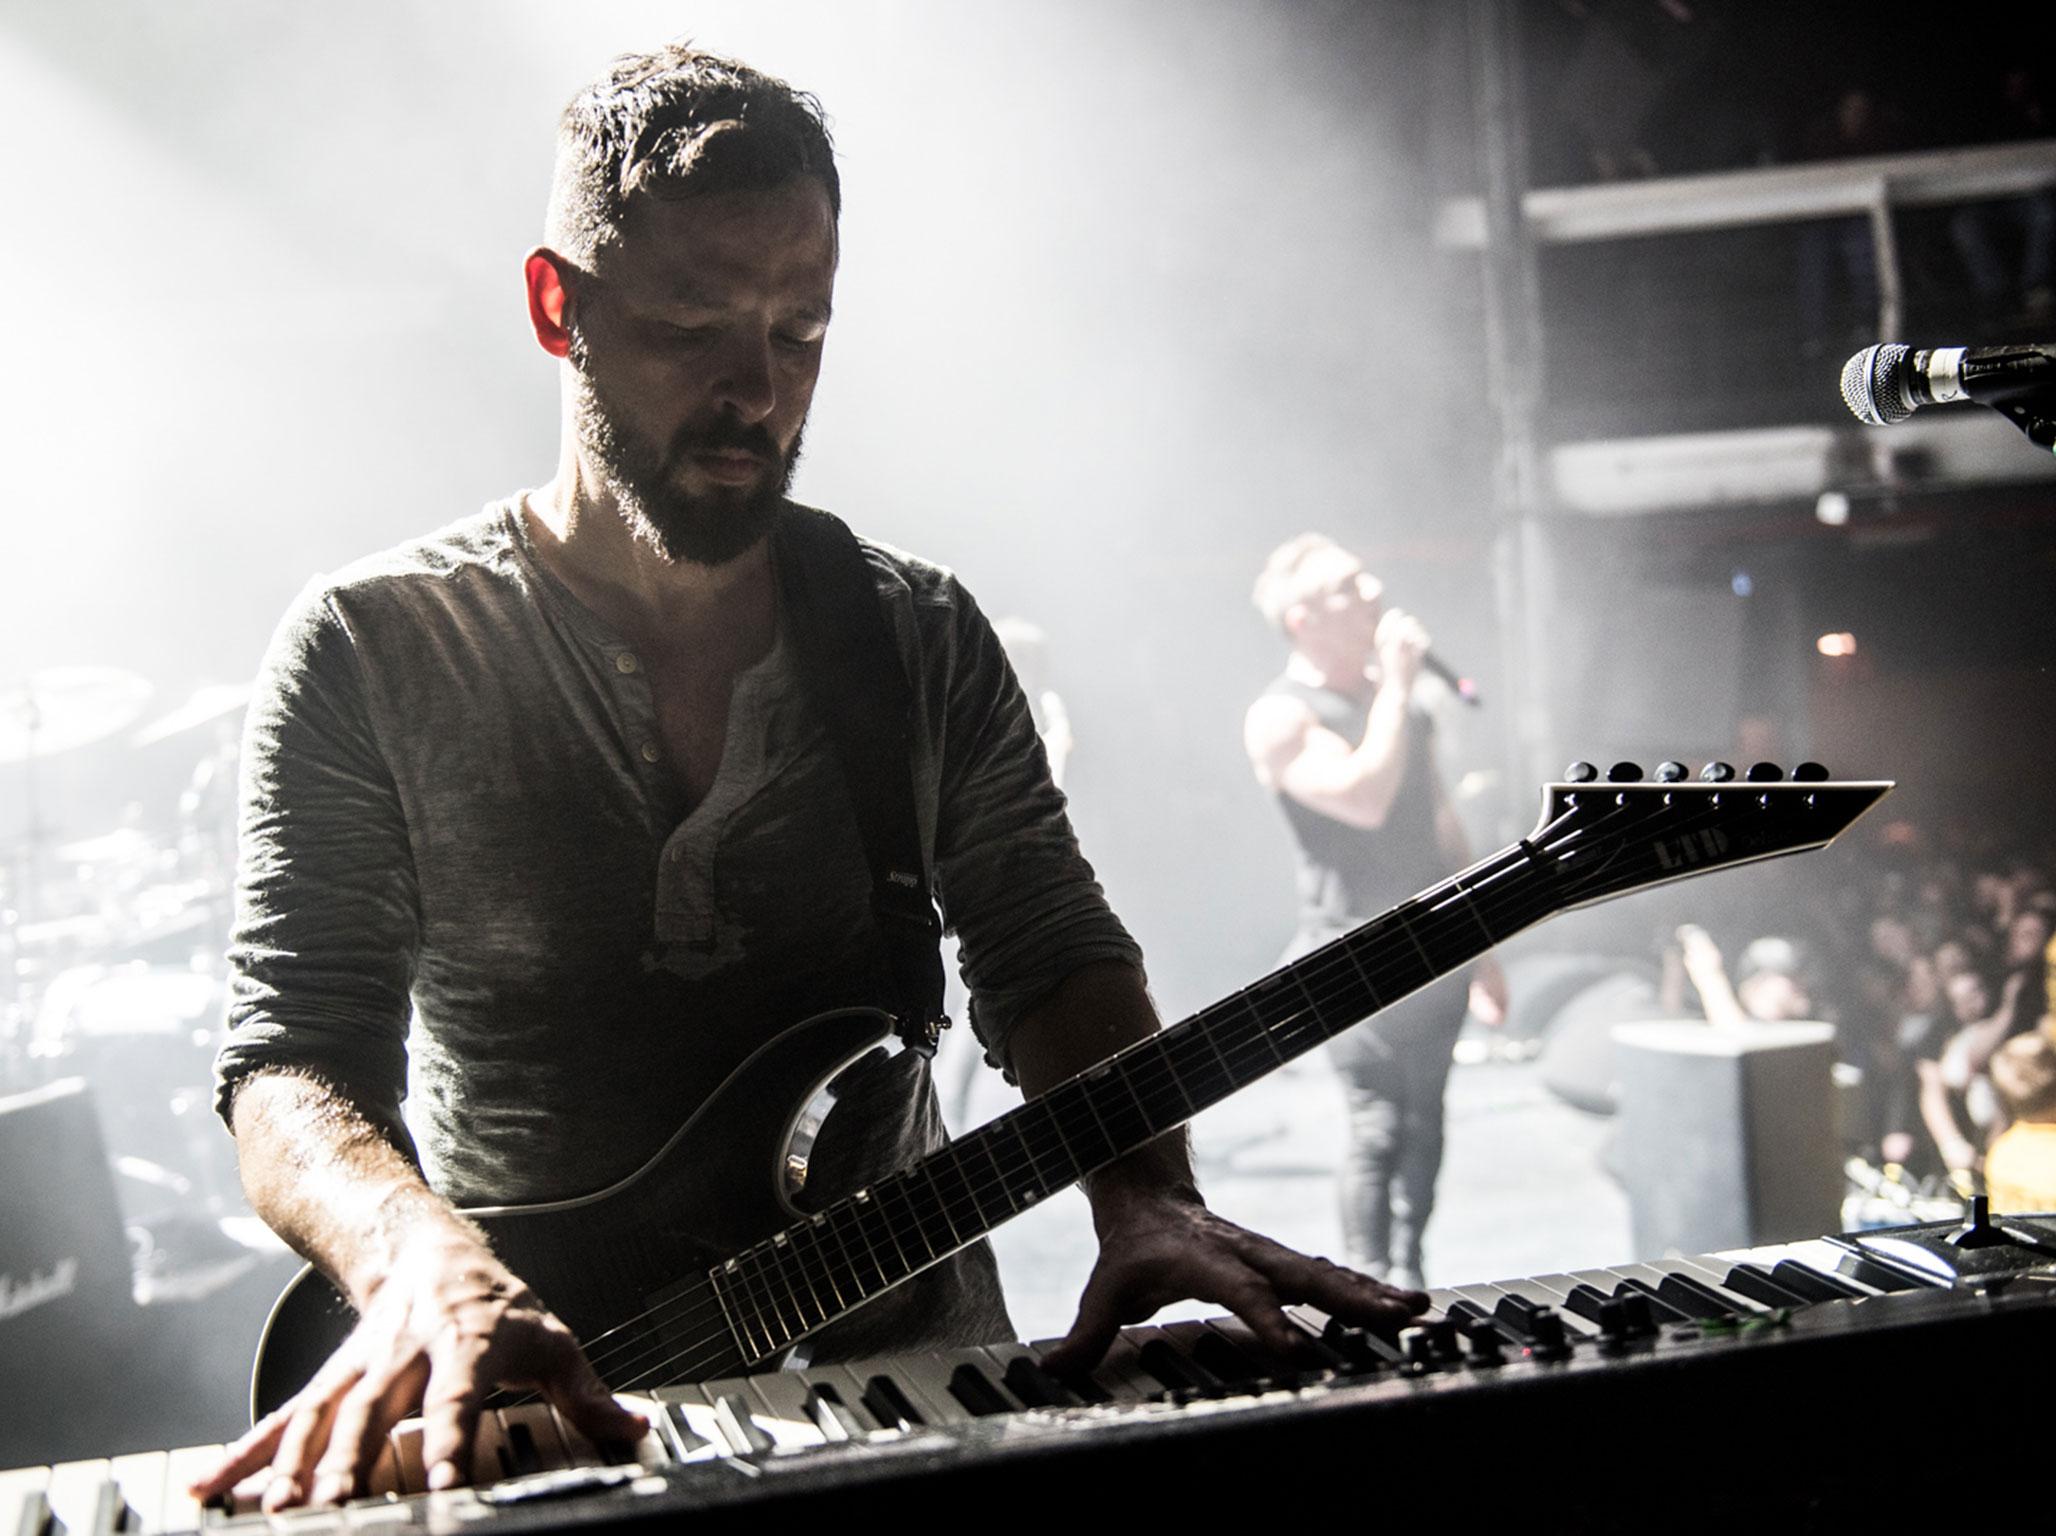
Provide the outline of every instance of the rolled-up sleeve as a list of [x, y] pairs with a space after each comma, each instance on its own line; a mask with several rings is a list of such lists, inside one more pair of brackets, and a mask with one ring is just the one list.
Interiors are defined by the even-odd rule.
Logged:
[[377, 741], [363, 670], [334, 595], [310, 588], [282, 621], [263, 663], [246, 722], [242, 761], [236, 914], [230, 949], [229, 1030], [216, 1062], [216, 1108], [227, 1118], [237, 1082], [257, 1071], [275, 1069], [305, 1070], [335, 1085], [407, 1145], [400, 1113], [406, 1078], [406, 1038], [420, 922], [413, 861], [399, 792]]
[[994, 631], [967, 591], [949, 581], [950, 637], [941, 650], [947, 657], [935, 854], [936, 878], [944, 916], [958, 936], [960, 966], [971, 995], [971, 1022], [992, 1061], [1006, 1068], [1012, 1034], [1025, 1012], [1073, 972], [1090, 963], [1115, 959], [1141, 968], [1142, 952], [1111, 908], [1070, 827], [1064, 795], [1056, 787], [1026, 699]]

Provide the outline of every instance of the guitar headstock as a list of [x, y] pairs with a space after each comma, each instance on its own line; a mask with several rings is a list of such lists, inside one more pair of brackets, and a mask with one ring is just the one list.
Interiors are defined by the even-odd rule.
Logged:
[[1788, 779], [1775, 765], [1757, 764], [1741, 777], [1726, 763], [1709, 763], [1694, 780], [1682, 764], [1665, 762], [1646, 780], [1639, 765], [1619, 763], [1602, 775], [1588, 763], [1573, 763], [1562, 781], [1544, 786], [1542, 819], [1526, 842], [1551, 860], [1563, 907], [1583, 906], [1681, 878], [1826, 846], [1895, 786], [1891, 781], [1832, 782], [1819, 764], [1801, 764]]

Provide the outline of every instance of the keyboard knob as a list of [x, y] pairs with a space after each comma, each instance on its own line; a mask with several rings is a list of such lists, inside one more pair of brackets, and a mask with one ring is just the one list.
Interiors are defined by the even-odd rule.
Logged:
[[1826, 782], [1830, 777], [1829, 770], [1823, 765], [1816, 762], [1808, 761], [1796, 766], [1791, 776], [1794, 782]]
[[1528, 1352], [1531, 1358], [1539, 1360], [1556, 1360], [1566, 1358], [1572, 1351], [1561, 1315], [1553, 1307], [1539, 1307], [1531, 1315], [1529, 1321], [1529, 1337]]
[[1426, 1335], [1432, 1360], [1437, 1364], [1452, 1365], [1460, 1363], [1463, 1358], [1458, 1327], [1452, 1319], [1445, 1318], [1421, 1325], [1422, 1332]]
[[1576, 783], [1591, 783], [1598, 779], [1598, 770], [1593, 764], [1581, 760], [1570, 763], [1564, 772], [1565, 782]]
[[1468, 1335], [1470, 1364], [1477, 1367], [1494, 1367], [1505, 1363], [1504, 1338], [1498, 1329], [1487, 1320], [1472, 1328]]
[[1705, 783], [1726, 783], [1735, 779], [1735, 770], [1729, 763], [1714, 761], [1706, 764], [1700, 771], [1699, 778]]
[[1642, 781], [1644, 775], [1640, 765], [1629, 761], [1621, 761], [1614, 764], [1608, 769], [1607, 780], [1612, 783], [1633, 783]]
[[1746, 777], [1748, 782], [1759, 783], [1781, 782], [1784, 777], [1783, 771], [1777, 764], [1766, 762], [1759, 762], [1752, 765], [1747, 771]]
[[1410, 1373], [1419, 1373], [1434, 1369], [1437, 1363], [1433, 1342], [1425, 1326], [1412, 1326], [1405, 1329], [1398, 1335], [1403, 1367]]
[[1597, 1316], [1602, 1342], [1610, 1344], [1624, 1344], [1651, 1336], [1657, 1331], [1646, 1297], [1631, 1291], [1603, 1302]]
[[1689, 769], [1683, 764], [1673, 760], [1666, 760], [1660, 764], [1655, 771], [1654, 777], [1657, 782], [1666, 783], [1676, 783], [1684, 781], [1689, 776]]

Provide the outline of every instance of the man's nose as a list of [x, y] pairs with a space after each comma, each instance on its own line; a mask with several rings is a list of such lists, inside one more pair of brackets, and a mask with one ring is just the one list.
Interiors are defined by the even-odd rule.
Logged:
[[777, 392], [770, 337], [738, 334], [728, 338], [719, 355], [719, 367], [714, 388], [715, 404], [750, 422], [762, 421], [769, 416], [776, 404]]

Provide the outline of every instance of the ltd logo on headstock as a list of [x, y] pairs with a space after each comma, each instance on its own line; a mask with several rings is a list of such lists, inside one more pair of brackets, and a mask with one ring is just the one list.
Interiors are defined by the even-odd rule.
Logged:
[[1718, 827], [1707, 827], [1672, 838], [1654, 840], [1651, 845], [1658, 864], [1666, 872], [1684, 870], [1706, 864], [1718, 864], [1730, 853], [1732, 845], [1727, 835]]

